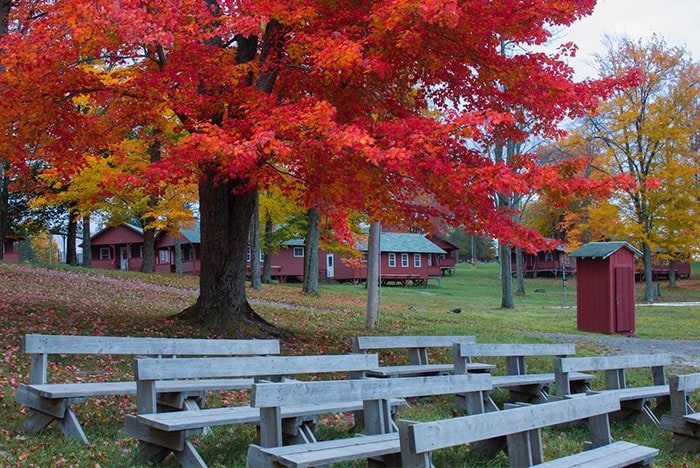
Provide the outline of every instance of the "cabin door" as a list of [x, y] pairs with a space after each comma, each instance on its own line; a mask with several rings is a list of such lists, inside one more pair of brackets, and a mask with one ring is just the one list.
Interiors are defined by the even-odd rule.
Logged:
[[127, 247], [123, 246], [121, 247], [120, 248], [120, 269], [123, 270], [127, 270], [128, 268], [128, 252]]
[[333, 254], [327, 254], [326, 261], [326, 277], [329, 278], [333, 278], [334, 276], [334, 258]]

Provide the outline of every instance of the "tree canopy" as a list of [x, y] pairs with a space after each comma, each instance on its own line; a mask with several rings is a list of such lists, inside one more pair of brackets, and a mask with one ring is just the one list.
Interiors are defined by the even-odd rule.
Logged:
[[[143, 143], [160, 151], [134, 179], [147, 187], [198, 179], [203, 250], [200, 298], [189, 314], [215, 329], [241, 335], [261, 324], [244, 298], [245, 246], [255, 191], [276, 186], [304, 207], [317, 207], [339, 238], [348, 237], [347, 217], [360, 211], [370, 219], [415, 225], [435, 216], [518, 245], [533, 246], [542, 239], [513, 220], [511, 209], [494, 203], [495, 193], [571, 192], [580, 162], [564, 161], [565, 167], [537, 164], [535, 154], [522, 154], [498, 164], [489, 157], [488, 147], [525, 139], [531, 134], [549, 137], [560, 135], [557, 125], [564, 118], [582, 114], [629, 77], [574, 83], [572, 70], [562, 59], [576, 50], [570, 43], [551, 55], [532, 51], [508, 57], [500, 52], [503, 42], [528, 45], [545, 43], [554, 27], [566, 25], [592, 12], [595, 0], [440, 1], [205, 0], [81, 1], [12, 1], [7, 30], [0, 44], [0, 91], [2, 95], [0, 155], [20, 165], [40, 158], [66, 181], [78, 174], [90, 155], [110, 155], [127, 134], [146, 127], [161, 131], [141, 132]], [[173, 118], [179, 138], [168, 138], [162, 130], [170, 127]], [[250, 328], [241, 324], [243, 318], [252, 319]]]

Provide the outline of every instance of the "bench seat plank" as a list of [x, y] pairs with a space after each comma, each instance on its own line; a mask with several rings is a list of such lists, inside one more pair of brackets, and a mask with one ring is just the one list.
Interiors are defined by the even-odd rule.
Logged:
[[[32, 392], [42, 397], [51, 399], [119, 395], [136, 395], [136, 381], [120, 381], [118, 382], [89, 382], [71, 383], [39, 384], [27, 385], [27, 390]], [[218, 390], [226, 390], [249, 389], [255, 381], [251, 378], [241, 378], [239, 379], [214, 379], [162, 381], [156, 383], [156, 388], [159, 393]]]
[[324, 441], [311, 444], [302, 444], [262, 449], [264, 454], [281, 465], [298, 468], [312, 466], [322, 463], [336, 463], [364, 458], [376, 457], [400, 452], [399, 434], [395, 432], [386, 434], [360, 436], [344, 439]]
[[668, 385], [657, 385], [659, 386], [630, 387], [619, 389], [614, 389], [594, 391], [588, 393], [614, 393], [619, 396], [620, 401], [627, 401], [654, 398], [662, 396], [668, 396], [670, 391]]
[[[188, 430], [214, 426], [244, 423], [256, 423], [260, 421], [260, 409], [249, 406], [233, 406], [235, 407], [212, 408], [193, 411], [181, 411], [162, 413], [140, 414], [136, 416], [139, 423], [161, 430], [170, 432]], [[320, 414], [358, 411], [363, 409], [362, 401], [357, 402], [313, 404], [288, 406], [282, 407], [282, 418], [316, 416]], [[392, 407], [405, 405], [405, 399], [393, 399], [391, 403]]]
[[643, 462], [651, 459], [659, 454], [659, 450], [654, 448], [639, 445], [624, 441], [619, 441], [611, 444], [539, 464], [533, 466], [545, 468], [568, 468], [572, 467], [591, 468], [597, 468], [604, 467], [615, 468], [628, 466], [637, 463]]
[[[454, 372], [454, 364], [417, 364], [415, 365], [405, 365], [380, 367], [376, 369], [372, 369], [366, 372], [366, 376], [379, 377], [389, 377], [418, 375], [429, 374], [441, 374]], [[484, 363], [470, 363], [467, 371], [476, 373], [489, 371], [496, 366]]]
[[690, 423], [700, 424], [700, 412], [692, 414], [684, 415], [682, 418], [687, 421], [692, 422]]
[[[549, 384], [554, 383], [555, 379], [555, 373], [543, 373], [541, 374], [529, 374], [509, 375], [493, 376], [492, 381], [494, 388], [506, 388], [524, 385]], [[589, 381], [593, 380], [594, 376], [589, 374], [581, 373], [576, 373], [570, 374], [570, 379], [576, 381]]]

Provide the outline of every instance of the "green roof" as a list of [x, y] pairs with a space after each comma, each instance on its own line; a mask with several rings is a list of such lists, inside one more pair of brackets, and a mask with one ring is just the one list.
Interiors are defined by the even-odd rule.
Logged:
[[569, 254], [570, 257], [583, 257], [600, 258], [605, 259], [617, 251], [622, 248], [626, 248], [639, 257], [643, 254], [637, 249], [628, 243], [623, 241], [618, 241], [616, 242], [592, 242], [583, 245]]
[[[429, 240], [423, 234], [403, 233], [382, 233], [380, 242], [381, 252], [421, 253], [432, 253], [443, 254], [447, 252]], [[361, 250], [366, 251], [368, 246], [364, 245]]]
[[198, 222], [194, 229], [180, 229], [180, 233], [188, 240], [193, 244], [197, 243], [201, 243], [201, 236], [199, 223]]

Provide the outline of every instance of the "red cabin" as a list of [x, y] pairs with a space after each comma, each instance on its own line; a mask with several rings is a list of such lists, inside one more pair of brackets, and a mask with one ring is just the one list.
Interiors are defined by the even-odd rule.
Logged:
[[441, 275], [447, 273], [451, 275], [454, 273], [455, 267], [458, 261], [459, 247], [445, 238], [433, 233], [428, 235], [427, 238], [433, 243], [446, 252], [443, 254], [437, 254], [436, 258], [441, 270]]
[[182, 258], [182, 274], [200, 275], [201, 267], [201, 258], [200, 254], [201, 238], [199, 226], [194, 229], [180, 229], [178, 238], [167, 232], [161, 231], [156, 235], [155, 242], [155, 248], [154, 271], [161, 272], [176, 272], [175, 250], [176, 240], [179, 241]]
[[[430, 278], [440, 279], [442, 272], [438, 257], [446, 255], [445, 251], [429, 240], [423, 234], [406, 233], [382, 232], [380, 242], [381, 259], [379, 271], [380, 281], [383, 286], [390, 283], [406, 285], [410, 282], [416, 285], [427, 284]], [[368, 275], [365, 267], [355, 276], [366, 281]], [[364, 245], [361, 249], [366, 252], [368, 247]]]
[[127, 224], [121, 224], [114, 227], [106, 227], [91, 237], [92, 268], [127, 270], [139, 271], [141, 267], [143, 259], [143, 231], [141, 228]]
[[[521, 252], [523, 269], [523, 275], [535, 278], [541, 274], [550, 275], [556, 277], [564, 271], [567, 274], [575, 273], [575, 264], [566, 256], [564, 247], [559, 247], [549, 250], [542, 250], [535, 253]], [[511, 259], [512, 271], [515, 272], [516, 268], [516, 249], [511, 249]]]
[[642, 256], [641, 252], [626, 242], [594, 242], [583, 245], [569, 255], [576, 259], [577, 280], [577, 325], [579, 330], [611, 334], [618, 333], [626, 335], [633, 335], [635, 331], [635, 288], [634, 284], [635, 268], [635, 257]]
[[21, 239], [11, 236], [7, 236], [4, 240], [2, 245], [3, 253], [3, 261], [21, 261], [20, 246]]

